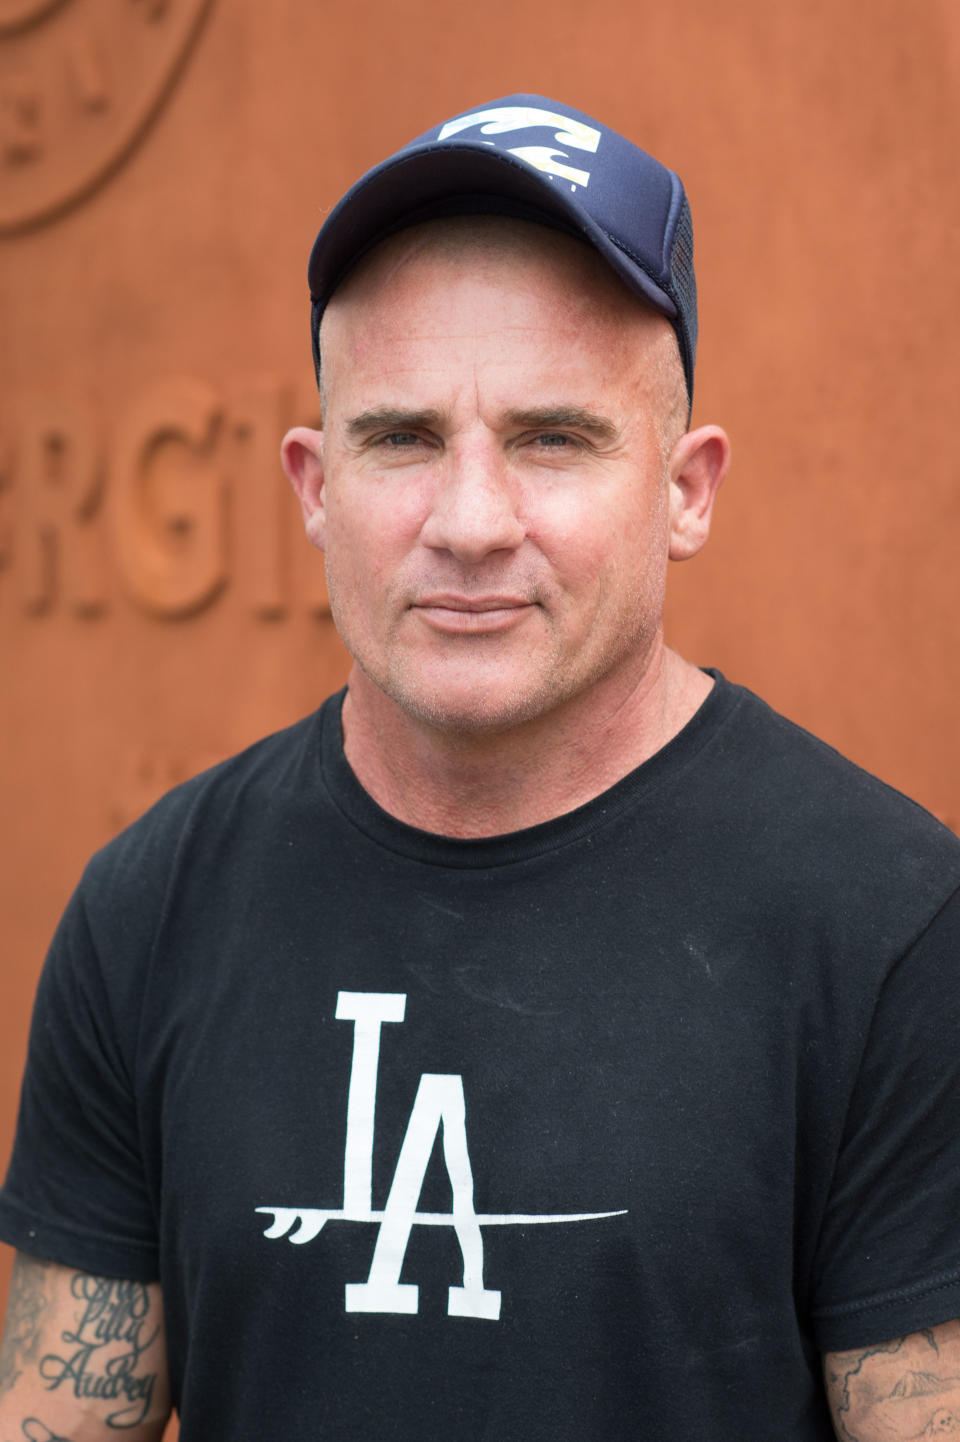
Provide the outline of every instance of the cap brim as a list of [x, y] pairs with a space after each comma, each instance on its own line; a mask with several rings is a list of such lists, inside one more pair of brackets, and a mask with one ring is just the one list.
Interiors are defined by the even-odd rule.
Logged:
[[455, 214], [457, 197], [470, 201], [469, 209], [498, 212], [497, 200], [531, 211], [531, 220], [539, 217], [589, 242], [631, 290], [672, 321], [678, 314], [676, 305], [635, 259], [620, 249], [578, 203], [574, 192], [565, 188], [570, 182], [553, 178], [505, 152], [483, 144], [460, 141], [454, 144], [431, 142], [415, 147], [378, 165], [341, 198], [320, 230], [311, 253], [308, 272], [311, 296], [320, 311], [349, 271], [369, 249], [397, 230], [439, 213], [436, 208], [442, 203], [449, 214]]

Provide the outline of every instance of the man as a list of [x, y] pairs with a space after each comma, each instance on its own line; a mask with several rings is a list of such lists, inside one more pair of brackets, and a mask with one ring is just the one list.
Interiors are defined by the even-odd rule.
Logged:
[[960, 1083], [957, 1042], [960, 845], [932, 819], [719, 676], [698, 670], [663, 646], [666, 561], [691, 557], [705, 541], [729, 446], [718, 426], [687, 428], [697, 334], [689, 214], [678, 177], [590, 118], [538, 96], [517, 96], [465, 112], [361, 179], [328, 218], [310, 259], [314, 345], [325, 429], [291, 431], [283, 451], [312, 542], [325, 552], [334, 617], [355, 662], [347, 691], [306, 721], [179, 789], [93, 860], [60, 928], [40, 986], [15, 1154], [0, 1205], [3, 1234], [18, 1248], [0, 1399], [0, 1437], [158, 1438], [173, 1395], [186, 1442], [215, 1438], [606, 1439], [886, 1439], [960, 1435]]

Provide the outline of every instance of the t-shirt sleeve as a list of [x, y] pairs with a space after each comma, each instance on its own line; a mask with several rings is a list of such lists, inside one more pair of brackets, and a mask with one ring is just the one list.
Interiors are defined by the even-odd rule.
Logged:
[[817, 1251], [813, 1317], [816, 1341], [822, 1351], [868, 1346], [960, 1317], [960, 894], [958, 890], [887, 975], [876, 1004], [851, 1099]]
[[[158, 1277], [157, 1224], [144, 1171], [139, 1143], [132, 1041], [121, 1045], [115, 999], [109, 995], [94, 941], [82, 884], [63, 916], [46, 961], [37, 991], [13, 1154], [0, 1199], [0, 1237], [17, 1248], [58, 1263], [101, 1274], [150, 1281]], [[119, 1018], [131, 1032], [131, 1017]]]

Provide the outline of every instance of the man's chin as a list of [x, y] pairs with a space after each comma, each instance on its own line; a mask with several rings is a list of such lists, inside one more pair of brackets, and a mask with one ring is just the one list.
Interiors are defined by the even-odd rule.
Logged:
[[540, 690], [512, 688], [503, 684], [412, 686], [406, 683], [388, 688], [387, 694], [412, 719], [438, 732], [466, 738], [499, 735], [535, 721], [555, 706], [559, 700], [547, 687]]

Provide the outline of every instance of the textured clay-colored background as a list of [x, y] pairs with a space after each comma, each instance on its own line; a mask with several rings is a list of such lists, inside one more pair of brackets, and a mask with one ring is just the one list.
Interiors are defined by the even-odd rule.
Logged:
[[471, 104], [520, 89], [562, 97], [630, 134], [683, 174], [693, 204], [702, 310], [696, 418], [727, 424], [736, 456], [708, 553], [674, 574], [669, 633], [691, 659], [717, 665], [948, 820], [960, 821], [956, 752], [957, 412], [959, 10], [953, 0], [737, 0], [665, 6], [658, 0], [495, 0], [454, 8], [435, 0], [338, 5], [281, 0], [0, 0], [0, 602], [3, 865], [0, 869], [0, 1152], [9, 1148], [31, 996], [46, 941], [86, 855], [171, 783], [312, 708], [346, 673], [325, 605], [319, 561], [297, 537], [297, 518], [274, 457], [284, 426], [313, 416], [303, 271], [310, 241], [326, 209], [361, 170], [431, 124]]

